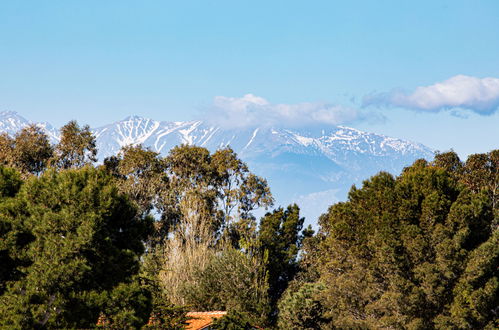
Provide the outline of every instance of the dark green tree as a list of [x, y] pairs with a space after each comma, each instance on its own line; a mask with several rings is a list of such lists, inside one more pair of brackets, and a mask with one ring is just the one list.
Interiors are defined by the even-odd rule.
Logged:
[[499, 261], [499, 230], [495, 230], [490, 238], [470, 253], [466, 267], [453, 291], [454, 296], [449, 308], [449, 312], [441, 316], [437, 320], [437, 324], [439, 328], [445, 328], [476, 329], [484, 327], [490, 329], [497, 329], [499, 325], [499, 272], [498, 267]]
[[224, 316], [215, 320], [210, 327], [211, 328], [217, 330], [254, 330], [259, 329], [253, 324], [251, 319], [246, 316], [245, 314], [238, 311], [232, 311]]
[[324, 291], [325, 287], [322, 283], [304, 283], [300, 286], [291, 286], [286, 290], [281, 299], [278, 306], [279, 311], [278, 318], [278, 328], [294, 330], [308, 329], [312, 330], [326, 328], [330, 321], [325, 316], [326, 312], [320, 298], [321, 293]]
[[261, 219], [258, 233], [259, 249], [268, 254], [268, 274], [270, 303], [273, 311], [271, 318], [275, 318], [277, 302], [287, 287], [289, 282], [293, 279], [298, 270], [298, 264], [297, 260], [299, 251], [304, 237], [312, 235], [311, 228], [302, 232], [304, 220], [299, 213], [299, 207], [295, 204], [286, 207], [288, 209], [279, 208], [267, 214]]
[[135, 208], [124, 195], [119, 193], [111, 177], [103, 171], [91, 168], [59, 172], [52, 170], [48, 171], [38, 178], [33, 177], [23, 184], [16, 196], [1, 208], [0, 218], [22, 227], [33, 238], [24, 248], [25, 257], [29, 260], [29, 264], [19, 265], [15, 271], [24, 274], [19, 280], [7, 282], [6, 289], [0, 300], [1, 326], [16, 328], [86, 328], [94, 326], [100, 313], [105, 313], [118, 327], [137, 326], [146, 322], [150, 309], [148, 295], [137, 282], [136, 274], [139, 270], [139, 258], [144, 251], [143, 242], [151, 230], [151, 220], [138, 215]]
[[[458, 328], [469, 325], [474, 328], [490, 327], [496, 317], [497, 295], [497, 273], [498, 263], [497, 252], [492, 248], [497, 229], [493, 226], [494, 220], [492, 202], [488, 185], [480, 181], [463, 185], [464, 178], [454, 172], [460, 166], [452, 156], [450, 162], [437, 159], [433, 165], [421, 160], [408, 167], [397, 179], [386, 173], [381, 173], [364, 182], [361, 189], [352, 188], [347, 202], [335, 204], [320, 219], [319, 269], [320, 279], [327, 287], [323, 296], [323, 302], [335, 327], [402, 328], [420, 329], [437, 328]], [[483, 169], [493, 177], [496, 173], [484, 164], [483, 156], [473, 157], [479, 165], [463, 170], [464, 175], [474, 178], [476, 168], [483, 176]], [[475, 295], [476, 299], [472, 304], [469, 299]]]
[[[25, 230], [22, 223], [18, 223], [9, 217], [0, 216], [0, 296], [4, 293], [7, 283], [13, 281], [18, 280], [23, 274], [17, 269], [27, 261], [23, 257], [23, 247], [30, 241], [31, 237]], [[18, 172], [10, 168], [0, 167], [0, 210], [8, 208], [12, 200], [19, 190], [22, 183]]]

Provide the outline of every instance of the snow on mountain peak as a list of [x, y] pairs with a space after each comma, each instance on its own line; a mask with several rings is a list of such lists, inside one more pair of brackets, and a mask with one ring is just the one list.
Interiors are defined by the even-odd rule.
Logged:
[[[111, 124], [92, 129], [97, 141], [98, 155], [100, 161], [109, 156], [117, 154], [125, 145], [142, 145], [165, 156], [172, 147], [182, 144], [197, 145], [213, 150], [229, 146], [246, 162], [255, 173], [267, 178], [274, 193], [280, 203], [308, 201], [303, 207], [305, 216], [317, 217], [332, 201], [319, 201], [323, 207], [319, 209], [306, 208], [318, 204], [310, 200], [319, 196], [330, 196], [332, 191], [337, 194], [337, 200], [344, 199], [352, 183], [357, 183], [381, 170], [397, 173], [418, 158], [432, 159], [433, 151], [420, 144], [377, 134], [369, 133], [345, 126], [332, 126], [306, 130], [286, 129], [264, 125], [254, 128], [230, 128], [215, 126], [203, 121], [177, 122], [159, 121], [139, 116], [133, 115]], [[13, 135], [31, 122], [14, 112], [0, 112], [0, 131]], [[53, 143], [59, 140], [59, 131], [47, 123], [37, 124], [46, 131]]]

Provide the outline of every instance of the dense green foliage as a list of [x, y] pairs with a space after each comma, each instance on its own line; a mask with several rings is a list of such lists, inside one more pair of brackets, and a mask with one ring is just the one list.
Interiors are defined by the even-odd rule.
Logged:
[[91, 164], [97, 160], [96, 156], [97, 154], [96, 142], [95, 138], [91, 132], [89, 126], [87, 125], [82, 128], [78, 125], [76, 121], [71, 121], [62, 127], [60, 141], [56, 146], [54, 155], [52, 161], [57, 167], [65, 169], [72, 168], [79, 168], [85, 165]]
[[327, 326], [330, 320], [325, 317], [326, 311], [321, 301], [320, 296], [325, 289], [325, 286], [319, 282], [317, 283], [304, 283], [299, 286], [293, 285], [287, 289], [279, 303], [279, 311], [278, 325], [280, 329], [288, 329], [292, 330], [307, 329], [319, 329]]
[[298, 205], [294, 204], [289, 206], [286, 210], [279, 208], [270, 213], [268, 213], [261, 219], [259, 228], [258, 237], [259, 248], [268, 255], [268, 276], [270, 307], [273, 312], [269, 315], [274, 323], [277, 316], [277, 303], [289, 283], [295, 276], [299, 269], [297, 260], [302, 241], [305, 237], [313, 235], [313, 231], [309, 228], [302, 233], [304, 218], [300, 217]]
[[195, 274], [197, 280], [195, 285], [187, 286], [184, 293], [187, 298], [188, 304], [192, 306], [195, 310], [224, 310], [237, 311], [244, 314], [251, 319], [260, 323], [264, 322], [269, 312], [267, 273], [267, 266], [262, 259], [257, 256], [252, 257], [240, 251], [233, 249], [228, 249], [217, 255], [213, 256], [206, 268]]
[[14, 136], [0, 135], [0, 328], [111, 328], [184, 329], [188, 311], [226, 310], [229, 314], [213, 323], [214, 329], [253, 329], [259, 327], [285, 329], [380, 328], [409, 329], [491, 329], [499, 327], [499, 150], [471, 156], [463, 163], [454, 152], [438, 153], [432, 162], [418, 160], [397, 177], [382, 172], [365, 181], [360, 188], [352, 187], [347, 201], [335, 204], [319, 220], [319, 231], [315, 236], [311, 228], [303, 229], [304, 220], [297, 205], [271, 210], [258, 220], [253, 214], [255, 209], [272, 207], [273, 199], [266, 181], [252, 173], [229, 147], [211, 153], [205, 148], [184, 145], [173, 148], [166, 157], [140, 146], [128, 146], [96, 167], [95, 139], [87, 126], [82, 128], [74, 121], [62, 127], [62, 141], [52, 146], [40, 127], [28, 126]]
[[[432, 165], [420, 160], [406, 169], [398, 179], [383, 172], [364, 182], [362, 189], [352, 188], [348, 202], [335, 204], [320, 220], [321, 230], [319, 234], [321, 239], [317, 257], [321, 282], [327, 284], [323, 296], [323, 303], [334, 326], [340, 327], [397, 328], [425, 329], [432, 328], [492, 328], [497, 317], [499, 247], [497, 243], [497, 211], [493, 202], [494, 192], [490, 189], [491, 181], [482, 179], [485, 174], [490, 174], [489, 179], [497, 179], [497, 158], [491, 161], [497, 154], [493, 152], [487, 155], [473, 155], [464, 165], [456, 161], [455, 154], [439, 155]], [[476, 176], [475, 170], [486, 172]]]
[[[101, 311], [108, 312], [121, 321], [133, 324], [142, 322], [147, 315], [134, 315], [141, 309], [147, 313], [147, 298], [135, 281], [134, 276], [139, 270], [139, 257], [144, 251], [143, 243], [151, 227], [150, 219], [137, 217], [135, 210], [124, 195], [119, 194], [111, 178], [102, 171], [90, 168], [59, 172], [51, 170], [39, 177], [33, 177], [26, 181], [15, 196], [3, 202], [0, 207], [0, 215], [3, 221], [11, 225], [5, 236], [17, 235], [8, 251], [9, 258], [22, 260], [10, 272], [19, 274], [16, 281], [7, 281], [0, 308], [3, 316], [0, 325], [27, 328], [44, 326], [49, 324], [53, 327], [84, 327], [94, 322]], [[135, 312], [123, 315], [130, 305], [140, 305], [143, 299], [143, 306], [131, 309]]]
[[236, 310], [229, 313], [221, 318], [215, 320], [211, 326], [215, 330], [254, 330], [258, 329], [252, 324], [254, 324], [251, 319]]

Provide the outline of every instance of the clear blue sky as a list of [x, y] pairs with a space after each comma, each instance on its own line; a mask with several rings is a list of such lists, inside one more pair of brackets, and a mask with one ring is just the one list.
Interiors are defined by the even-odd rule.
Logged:
[[[499, 1], [381, 1], [208, 1], [109, 1], [79, 1], [63, 0], [39, 1], [5, 0], [0, 2], [0, 110], [13, 110], [34, 121], [47, 121], [59, 126], [72, 119], [98, 126], [135, 114], [162, 120], [187, 120], [196, 118], [201, 111], [210, 111], [215, 96], [238, 98], [250, 93], [274, 104], [325, 103], [357, 109], [362, 113], [374, 113], [385, 120], [357, 120], [344, 124], [365, 130], [418, 141], [438, 150], [453, 148], [463, 156], [473, 152], [482, 152], [499, 147], [499, 93], [495, 87], [499, 77]], [[430, 86], [440, 82], [457, 89], [435, 99]], [[412, 94], [419, 87], [431, 89]], [[448, 80], [462, 74], [466, 79]], [[393, 89], [405, 90], [400, 97]]]

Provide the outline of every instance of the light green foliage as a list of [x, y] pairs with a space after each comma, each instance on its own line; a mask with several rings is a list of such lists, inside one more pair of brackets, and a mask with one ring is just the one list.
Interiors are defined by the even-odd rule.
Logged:
[[96, 160], [97, 151], [95, 138], [90, 130], [89, 126], [80, 127], [76, 121], [71, 121], [60, 129], [60, 140], [55, 149], [55, 154], [52, 160], [53, 165], [62, 169], [75, 168], [79, 168], [97, 161]]
[[108, 172], [112, 173], [116, 177], [120, 191], [126, 194], [130, 199], [136, 203], [141, 213], [146, 214], [154, 208], [158, 207], [160, 193], [167, 187], [166, 174], [166, 164], [159, 156], [159, 154], [143, 147], [139, 145], [137, 146], [127, 146], [123, 148], [118, 156], [113, 156], [105, 159], [104, 166]]
[[54, 328], [89, 327], [95, 323], [100, 312], [120, 312], [116, 315], [108, 315], [112, 319], [127, 320], [133, 324], [144, 321], [147, 316], [147, 293], [142, 292], [133, 279], [139, 268], [139, 257], [144, 251], [142, 240], [146, 238], [151, 225], [149, 220], [137, 216], [136, 211], [124, 196], [119, 193], [111, 179], [105, 172], [90, 168], [60, 172], [48, 171], [40, 177], [31, 177], [21, 188], [18, 194], [7, 204], [2, 204], [0, 217], [20, 227], [33, 238], [22, 247], [25, 258], [30, 262], [18, 265], [16, 270], [23, 275], [18, 280], [7, 283], [7, 289], [1, 298], [0, 310], [3, 316], [0, 324], [5, 327], [21, 328], [44, 327]]
[[13, 166], [13, 158], [14, 140], [6, 133], [0, 133], [0, 165], [5, 166]]
[[13, 166], [20, 170], [24, 175], [33, 174], [37, 175], [44, 171], [48, 164], [49, 160], [53, 154], [53, 149], [49, 142], [48, 138], [41, 128], [35, 125], [31, 125], [24, 128], [14, 136], [12, 154], [9, 165]]
[[224, 310], [237, 311], [245, 314], [258, 324], [265, 322], [269, 309], [267, 275], [267, 267], [266, 260], [258, 256], [251, 256], [243, 252], [230, 248], [216, 254], [205, 268], [196, 274], [196, 284], [184, 288], [188, 304], [196, 310]]
[[183, 197], [194, 194], [203, 199], [208, 213], [215, 216], [214, 228], [218, 230], [229, 226], [233, 221], [250, 218], [252, 212], [255, 208], [272, 206], [273, 200], [267, 182], [263, 179], [252, 174], [247, 167], [230, 148], [218, 150], [212, 154], [205, 148], [185, 145], [171, 149], [169, 156], [165, 159], [168, 167], [170, 183], [170, 194], [174, 194], [169, 198], [165, 198], [166, 201], [176, 201], [179, 205]]
[[[187, 300], [184, 290], [185, 286], [195, 288], [199, 283], [195, 273], [204, 271], [213, 256], [227, 248], [238, 247], [243, 234], [250, 234], [256, 227], [255, 220], [251, 213], [255, 207], [268, 207], [273, 201], [266, 181], [251, 174], [244, 163], [240, 161], [231, 149], [223, 149], [211, 154], [205, 148], [184, 145], [173, 149], [165, 160], [167, 167], [167, 189], [162, 190], [160, 198], [163, 203], [161, 222], [163, 227], [171, 228], [169, 239], [155, 251], [163, 261], [158, 273], [163, 287], [174, 304], [185, 304]], [[246, 229], [246, 233], [242, 233], [242, 228]]]

